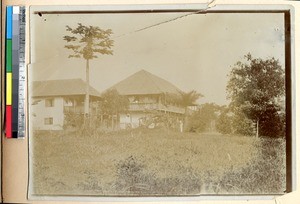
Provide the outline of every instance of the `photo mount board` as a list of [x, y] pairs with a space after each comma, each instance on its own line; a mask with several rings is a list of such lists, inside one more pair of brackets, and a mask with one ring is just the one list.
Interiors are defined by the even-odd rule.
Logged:
[[[293, 45], [292, 44], [292, 46], [293, 46]], [[292, 91], [292, 90], [291, 89], [291, 91]], [[30, 137], [30, 136], [29, 135], [29, 137]], [[172, 198], [171, 197], [171, 199], [172, 199]], [[55, 199], [54, 198], [54, 200], [55, 200]], [[71, 200], [72, 200], [72, 199], [71, 198]], [[140, 200], [140, 199], [139, 198], [139, 200]]]

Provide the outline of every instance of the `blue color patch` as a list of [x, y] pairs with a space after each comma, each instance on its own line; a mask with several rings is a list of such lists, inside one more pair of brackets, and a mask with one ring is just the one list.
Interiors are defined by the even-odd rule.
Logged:
[[12, 15], [13, 7], [11, 6], [7, 6], [6, 11], [6, 38], [8, 39], [12, 39]]

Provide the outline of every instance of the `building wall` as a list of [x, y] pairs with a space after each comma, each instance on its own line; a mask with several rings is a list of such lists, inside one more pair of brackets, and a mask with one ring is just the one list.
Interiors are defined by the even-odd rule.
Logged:
[[146, 113], [132, 112], [129, 114], [120, 114], [120, 128], [122, 129], [126, 129], [128, 127], [136, 128], [139, 127], [140, 121], [139, 119], [146, 116], [147, 115]]
[[[32, 99], [32, 103], [35, 105], [31, 105], [31, 118], [32, 126], [34, 130], [61, 130], [63, 129], [64, 117], [63, 109], [64, 103], [63, 97], [53, 97], [53, 107], [46, 107], [46, 101], [47, 99], [51, 99], [51, 97], [46, 97], [48, 98], [38, 98]], [[46, 124], [46, 120], [48, 119], [48, 123], [50, 118], [52, 118], [52, 124]]]

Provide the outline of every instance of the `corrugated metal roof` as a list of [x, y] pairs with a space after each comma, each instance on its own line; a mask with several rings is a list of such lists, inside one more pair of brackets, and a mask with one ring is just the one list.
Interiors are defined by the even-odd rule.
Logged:
[[[81, 95], [85, 95], [86, 86], [86, 82], [81, 79], [64, 79], [62, 80], [56, 80], [40, 81], [36, 81], [32, 82], [32, 92], [31, 96], [33, 97], [52, 96], [62, 96]], [[96, 96], [100, 97], [100, 93], [94, 88], [90, 86], [90, 95], [92, 96]]]
[[164, 79], [163, 79], [144, 70], [141, 70], [123, 80], [118, 83], [110, 88], [108, 89], [115, 89], [122, 95], [135, 95], [154, 94], [169, 93], [176, 94], [180, 94], [182, 91], [172, 84]]

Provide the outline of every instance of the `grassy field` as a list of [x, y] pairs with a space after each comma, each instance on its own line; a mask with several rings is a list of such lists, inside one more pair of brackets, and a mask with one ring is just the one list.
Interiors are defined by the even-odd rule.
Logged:
[[285, 189], [285, 141], [281, 139], [273, 139], [223, 135], [217, 134], [204, 134], [169, 132], [162, 129], [147, 130], [142, 129], [127, 131], [122, 131], [109, 134], [81, 135], [70, 132], [35, 132], [31, 139], [32, 186], [33, 194], [40, 195], [106, 195], [149, 196], [172, 195], [222, 194], [251, 193], [259, 194], [268, 193], [283, 193]]

